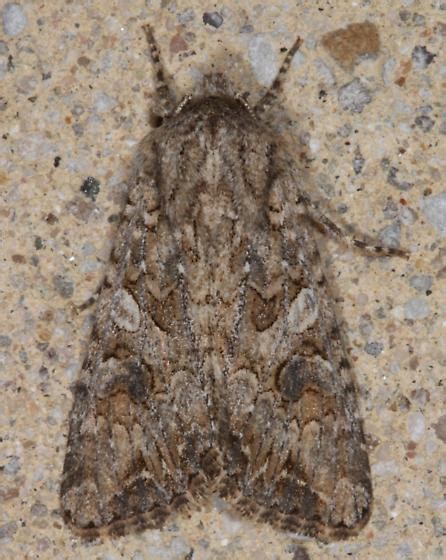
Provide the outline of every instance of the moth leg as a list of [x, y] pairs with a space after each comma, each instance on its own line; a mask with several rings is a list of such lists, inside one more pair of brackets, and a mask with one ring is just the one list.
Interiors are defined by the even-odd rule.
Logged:
[[158, 109], [156, 112], [160, 117], [164, 117], [170, 115], [173, 111], [175, 104], [175, 96], [169, 87], [164, 66], [161, 61], [159, 48], [154, 36], [152, 28], [150, 24], [146, 24], [142, 26], [150, 51], [151, 60], [155, 70], [154, 77]]
[[363, 239], [358, 239], [342, 229], [331, 220], [324, 214], [320, 210], [317, 203], [315, 202], [303, 192], [299, 191], [297, 202], [299, 204], [303, 204], [306, 210], [305, 214], [313, 225], [327, 235], [329, 235], [336, 240], [345, 243], [349, 246], [362, 249], [367, 252], [372, 252], [382, 256], [398, 256], [408, 258], [408, 252], [397, 248], [385, 247], [374, 242], [368, 242]]
[[284, 81], [284, 77], [290, 67], [293, 57], [300, 47], [302, 43], [302, 39], [298, 37], [288, 52], [272, 84], [263, 96], [256, 104], [253, 109], [254, 113], [258, 115], [262, 113], [267, 112], [274, 103], [282, 90]]

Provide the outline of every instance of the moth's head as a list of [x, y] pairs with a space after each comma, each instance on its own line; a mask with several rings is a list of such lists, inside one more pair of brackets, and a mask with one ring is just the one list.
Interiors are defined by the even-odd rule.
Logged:
[[182, 115], [198, 110], [202, 112], [217, 113], [228, 116], [232, 115], [237, 116], [245, 114], [252, 117], [252, 110], [247, 101], [248, 93], [246, 92], [242, 93], [236, 89], [230, 80], [223, 74], [219, 72], [215, 72], [204, 75], [202, 84], [194, 92], [183, 97], [183, 99], [165, 110], [162, 115], [158, 114], [151, 114], [151, 125], [156, 128], [173, 119], [176, 119]]
[[[232, 98], [236, 99], [242, 96], [239, 90], [226, 75], [221, 72], [212, 72], [204, 75], [201, 87], [201, 92], [200, 93], [202, 97], [216, 97], [214, 96]], [[246, 97], [247, 93], [243, 96]]]

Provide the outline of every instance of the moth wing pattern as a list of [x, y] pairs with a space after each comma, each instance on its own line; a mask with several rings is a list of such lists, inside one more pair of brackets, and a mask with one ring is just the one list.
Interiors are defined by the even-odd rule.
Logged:
[[[269, 187], [265, 206], [270, 210], [252, 253], [251, 269], [247, 283], [243, 317], [239, 327], [235, 357], [228, 378], [228, 424], [230, 429], [227, 456], [233, 458], [234, 471], [228, 479], [228, 493], [242, 513], [262, 519], [289, 531], [296, 531], [325, 540], [344, 538], [356, 533], [368, 520], [372, 498], [368, 457], [364, 442], [353, 380], [316, 244], [293, 196], [293, 178], [288, 171], [278, 174]], [[284, 167], [280, 159], [271, 165], [276, 171]]]
[[[125, 210], [122, 215], [108, 271], [101, 290], [88, 353], [76, 384], [61, 489], [61, 505], [65, 520], [80, 534], [123, 533], [129, 528], [162, 527], [168, 516], [217, 492], [243, 514], [289, 530], [328, 540], [355, 534], [368, 519], [372, 497], [369, 468], [353, 382], [315, 244], [298, 199], [298, 175], [283, 157], [281, 143], [243, 102], [224, 94], [188, 99], [140, 144]], [[158, 62], [155, 46], [151, 57]]]
[[182, 289], [178, 272], [179, 262], [174, 243], [161, 217], [156, 228], [157, 201], [150, 178], [146, 176], [132, 191], [119, 228], [109, 268], [101, 290], [89, 350], [81, 374], [74, 387], [74, 406], [71, 414], [70, 431], [61, 492], [64, 514], [68, 522], [85, 534], [95, 536], [102, 527], [119, 534], [127, 526], [156, 527], [162, 525], [171, 508], [178, 509], [188, 501], [186, 495], [192, 483], [199, 487], [199, 468], [205, 461], [205, 453], [210, 447], [205, 434], [210, 432], [210, 419], [204, 394], [193, 374], [190, 358], [190, 337], [182, 301]]

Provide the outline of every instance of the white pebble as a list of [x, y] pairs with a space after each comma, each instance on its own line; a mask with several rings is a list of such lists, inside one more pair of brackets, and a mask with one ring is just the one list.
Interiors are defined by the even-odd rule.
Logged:
[[423, 414], [420, 412], [414, 412], [409, 415], [408, 420], [408, 429], [410, 437], [414, 442], [418, 442], [422, 437], [424, 433], [425, 429], [425, 420]]
[[398, 474], [399, 470], [397, 464], [393, 459], [389, 461], [383, 461], [376, 463], [372, 466], [372, 474], [375, 476], [383, 476], [394, 475]]
[[277, 59], [270, 43], [263, 36], [257, 35], [250, 40], [248, 51], [248, 57], [258, 82], [265, 86], [269, 86], [272, 82], [277, 72]]
[[428, 317], [430, 313], [430, 309], [429, 305], [425, 299], [415, 297], [406, 302], [404, 309], [404, 314], [406, 319], [413, 320], [419, 320]]
[[25, 13], [23, 9], [19, 4], [15, 3], [7, 3], [4, 7], [2, 13], [2, 18], [3, 30], [5, 34], [11, 36], [15, 36], [21, 33], [25, 28], [27, 24], [27, 18]]
[[316, 67], [321, 77], [323, 83], [327, 86], [333, 86], [336, 84], [336, 80], [332, 71], [330, 67], [322, 60], [318, 59], [315, 63], [315, 67]]
[[108, 112], [117, 106], [117, 100], [114, 98], [102, 92], [101, 92], [96, 95], [94, 105], [97, 112], [100, 113]]
[[316, 138], [311, 138], [309, 144], [310, 149], [312, 153], [316, 153], [319, 151], [320, 147], [320, 141]]
[[438, 195], [432, 196], [427, 198], [422, 201], [422, 210], [428, 220], [435, 226], [436, 226], [442, 235], [446, 235], [446, 191], [444, 191]]
[[355, 79], [341, 87], [338, 92], [338, 99], [343, 109], [355, 113], [361, 113], [366, 105], [372, 101], [372, 96], [370, 91], [357, 77]]

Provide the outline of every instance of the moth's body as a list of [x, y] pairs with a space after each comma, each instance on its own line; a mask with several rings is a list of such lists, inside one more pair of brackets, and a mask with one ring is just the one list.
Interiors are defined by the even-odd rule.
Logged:
[[65, 519], [82, 534], [93, 535], [103, 530], [123, 531], [127, 526], [161, 527], [168, 515], [216, 491], [239, 511], [282, 528], [326, 539], [341, 538], [353, 534], [367, 521], [371, 499], [369, 469], [351, 374], [347, 364], [314, 241], [297, 199], [296, 175], [275, 135], [241, 102], [221, 95], [190, 100], [142, 141], [136, 161], [136, 168], [108, 272], [102, 288], [91, 345], [76, 387], [61, 494]]

